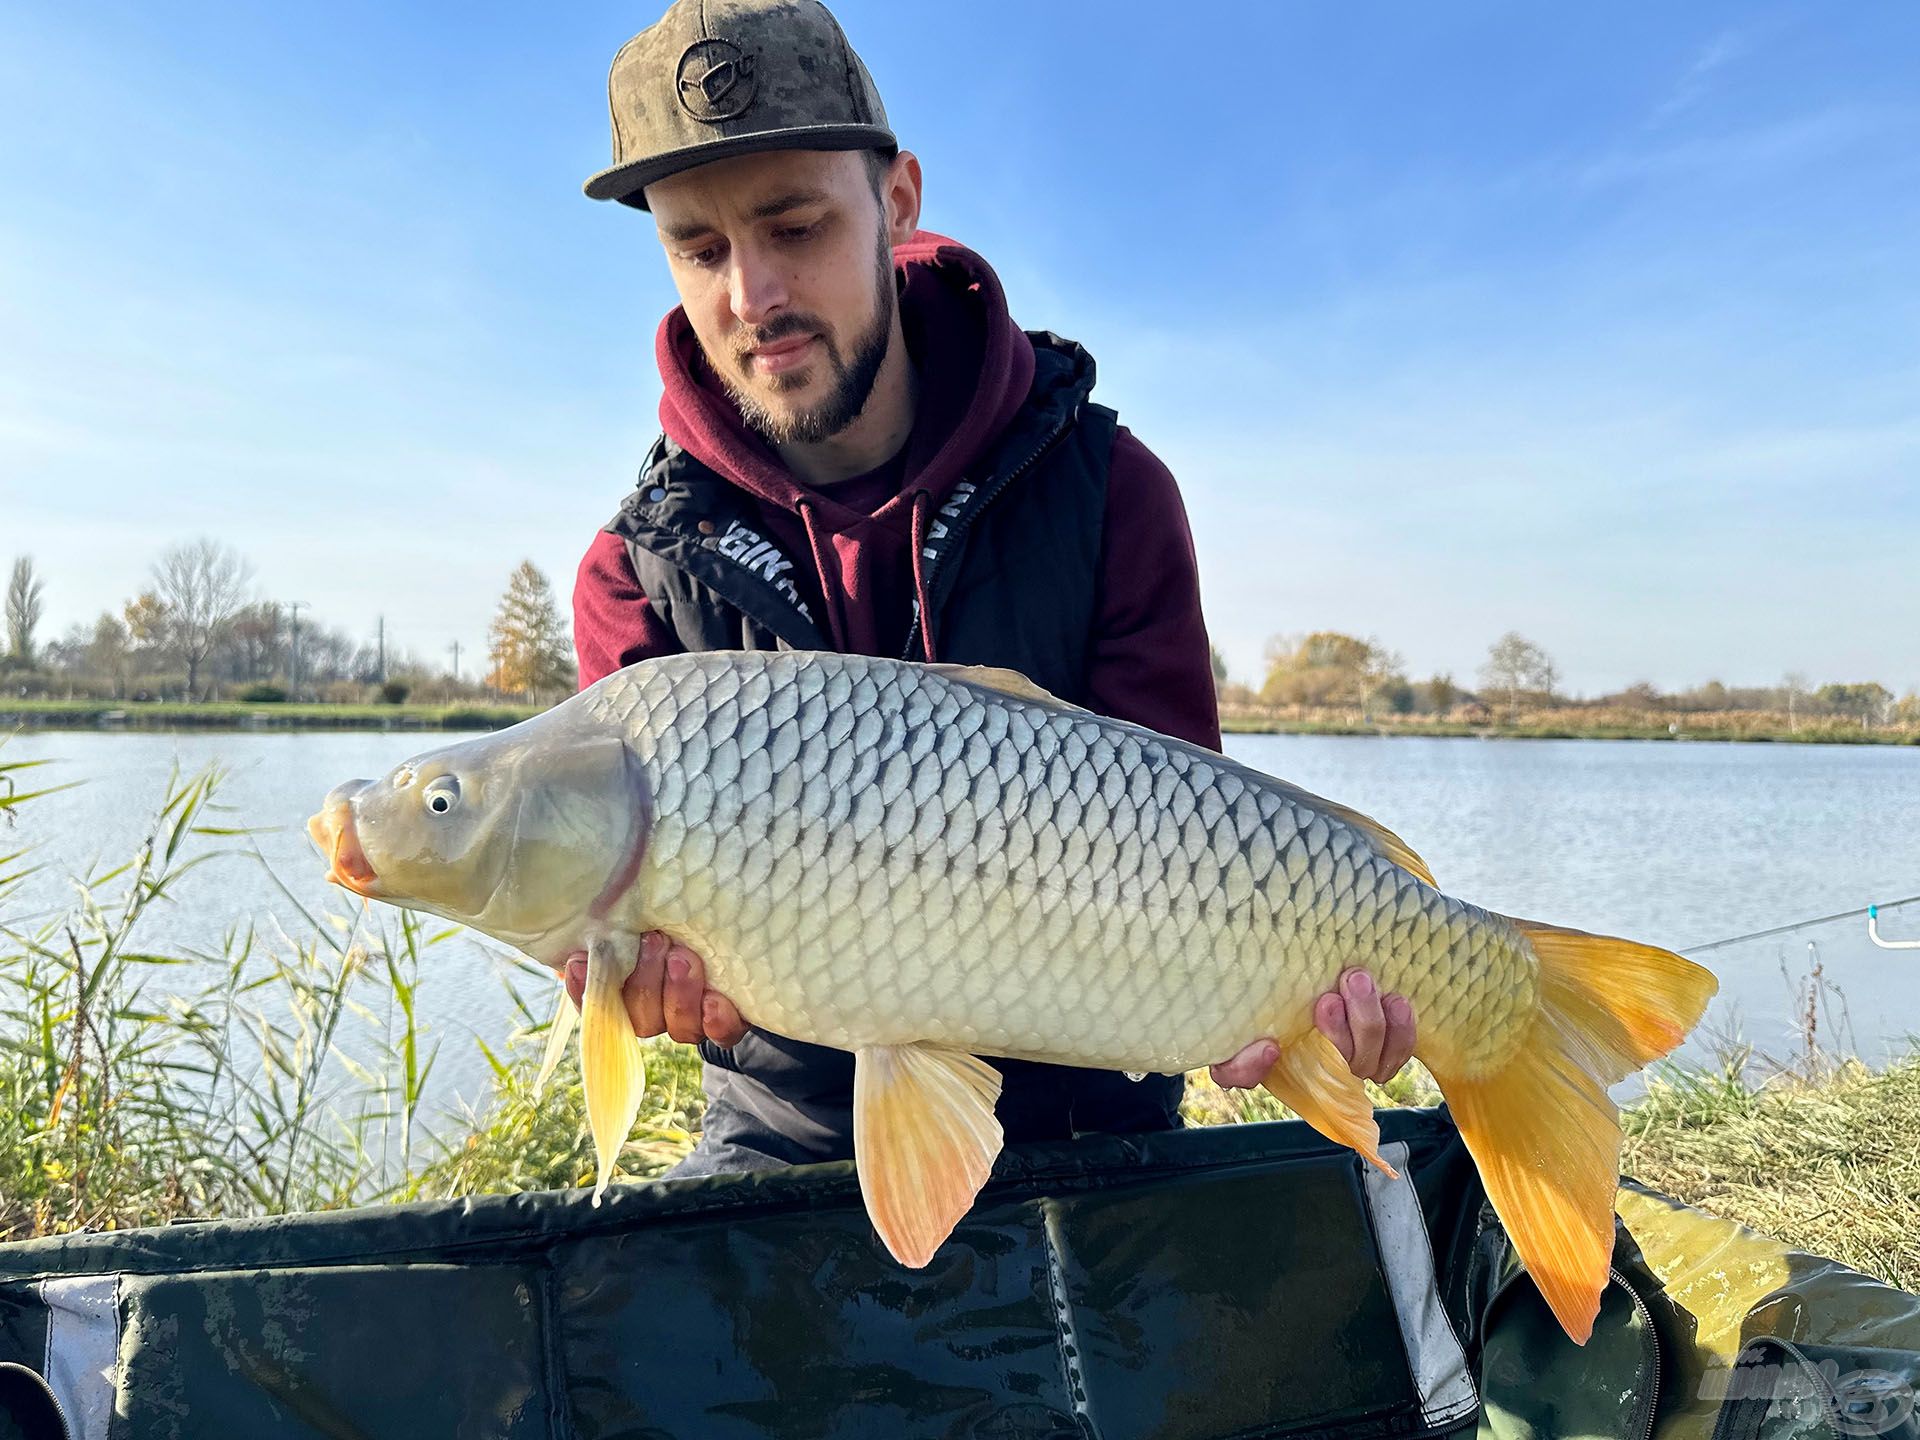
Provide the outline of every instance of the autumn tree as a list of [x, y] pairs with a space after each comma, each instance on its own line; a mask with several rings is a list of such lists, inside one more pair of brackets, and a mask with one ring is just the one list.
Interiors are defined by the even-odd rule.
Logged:
[[522, 695], [530, 700], [539, 695], [572, 690], [578, 680], [568, 632], [560, 617], [549, 579], [528, 559], [514, 570], [488, 633], [491, 668], [484, 683], [502, 693]]
[[1401, 678], [1399, 658], [1375, 643], [1337, 632], [1315, 632], [1295, 642], [1276, 638], [1267, 647], [1268, 670], [1261, 689], [1261, 700], [1268, 705], [1339, 705], [1367, 710], [1382, 687]]
[[204, 537], [168, 548], [154, 567], [155, 592], [165, 605], [171, 618], [172, 638], [187, 669], [188, 699], [196, 698], [200, 669], [214, 649], [224, 638], [231, 621], [242, 604], [252, 570], [236, 552]]
[[1550, 696], [1556, 677], [1555, 665], [1543, 649], [1517, 632], [1509, 631], [1490, 647], [1487, 661], [1480, 671], [1481, 684], [1488, 689], [1506, 692], [1510, 713], [1517, 711], [1520, 691], [1544, 691]]
[[37, 575], [30, 556], [19, 556], [13, 563], [5, 601], [5, 619], [8, 641], [6, 658], [23, 669], [34, 666], [34, 633], [44, 614], [44, 587]]

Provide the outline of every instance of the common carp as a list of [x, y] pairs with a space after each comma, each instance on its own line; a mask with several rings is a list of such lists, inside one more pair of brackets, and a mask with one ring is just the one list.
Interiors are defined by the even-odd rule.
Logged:
[[[1621, 1131], [1606, 1087], [1678, 1046], [1717, 988], [1704, 968], [1652, 946], [1502, 916], [1443, 893], [1415, 851], [1376, 821], [1203, 748], [1067, 705], [1012, 672], [809, 652], [715, 652], [641, 661], [511, 729], [448, 746], [331, 792], [309, 826], [337, 881], [359, 894], [462, 921], [556, 968], [571, 951], [587, 951], [581, 1064], [602, 1193], [642, 1100], [644, 1059], [620, 995], [643, 931], [662, 930], [705, 957], [709, 982], [756, 1025], [855, 1053], [854, 1140], [863, 1197], [881, 1239], [902, 1263], [923, 1267], [971, 1205], [1002, 1145], [991, 1056], [1170, 1074], [1217, 1062], [1270, 1034], [1282, 1051], [1264, 1086], [1319, 1130], [1386, 1169], [1367, 1093], [1311, 1019], [1313, 1002], [1353, 965], [1410, 999], [1419, 1023], [1418, 1055], [1439, 1085], [1515, 1246], [1568, 1334], [1586, 1339], [1608, 1277]], [[563, 999], [546, 1068], [567, 1039]]]

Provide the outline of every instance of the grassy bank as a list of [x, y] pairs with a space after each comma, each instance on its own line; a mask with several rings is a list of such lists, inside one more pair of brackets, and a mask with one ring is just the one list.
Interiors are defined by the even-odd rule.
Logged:
[[[57, 768], [10, 764], [0, 746], [0, 1007], [10, 1020], [0, 1031], [0, 1239], [200, 1217], [270, 1214], [591, 1183], [593, 1167], [576, 1064], [570, 1057], [543, 1098], [531, 1094], [547, 1010], [559, 993], [547, 973], [528, 963], [509, 973], [515, 1030], [481, 1041], [494, 1083], [475, 1110], [429, 1122], [423, 1100], [439, 1051], [422, 983], [460, 933], [386, 910], [302, 916], [296, 931], [238, 926], [209, 952], [159, 954], [144, 943], [144, 919], [194, 867], [217, 855], [248, 852], [245, 835], [218, 822], [216, 772], [178, 782], [138, 853], [118, 868], [83, 877], [72, 907], [30, 917], [8, 902], [33, 859], [7, 846], [8, 811], [57, 777]], [[1876, 1074], [1850, 1063], [1757, 1082], [1741, 1064], [1708, 1073], [1663, 1072], [1627, 1116], [1624, 1169], [1655, 1188], [1920, 1292], [1920, 1140], [1920, 1054]], [[702, 1120], [697, 1057], [690, 1047], [651, 1042], [647, 1097], [622, 1164], [629, 1176], [656, 1175], [691, 1147]], [[1184, 1112], [1194, 1125], [1272, 1119], [1286, 1114], [1265, 1092], [1224, 1092], [1195, 1074]], [[1417, 1065], [1375, 1096], [1380, 1104], [1433, 1104], [1438, 1095]]]
[[1436, 720], [1429, 717], [1340, 718], [1241, 709], [1222, 713], [1222, 727], [1227, 734], [1266, 734], [1558, 740], [1696, 741], [1860, 745], [1920, 745], [1920, 728], [1888, 725], [1864, 730], [1856, 723], [1790, 726], [1783, 721], [1745, 720], [1736, 722], [1680, 723], [1664, 720], [1622, 721], [1582, 721], [1576, 718], [1556, 718], [1516, 723]]
[[197, 704], [173, 702], [113, 702], [89, 700], [0, 700], [0, 729], [16, 726], [48, 728], [223, 729], [391, 729], [490, 730], [510, 725], [537, 713], [544, 707], [516, 705], [414, 705], [210, 702]]

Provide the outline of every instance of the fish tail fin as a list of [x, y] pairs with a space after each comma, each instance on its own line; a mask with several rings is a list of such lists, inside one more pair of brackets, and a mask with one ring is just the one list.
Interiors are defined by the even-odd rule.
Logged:
[[637, 959], [637, 947], [630, 941], [594, 941], [589, 946], [587, 975], [582, 1001], [581, 1046], [583, 1090], [598, 1168], [592, 1202], [597, 1206], [609, 1183], [618, 1158], [635, 1121], [645, 1090], [644, 1055], [622, 996], [623, 986]]
[[1536, 1285], [1569, 1336], [1583, 1344], [1591, 1333], [1611, 1262], [1621, 1131], [1607, 1087], [1677, 1047], [1701, 1016], [1718, 983], [1703, 967], [1657, 947], [1515, 919], [1539, 964], [1539, 1002], [1518, 1044], [1500, 1067], [1485, 1073], [1448, 1075], [1440, 1066], [1431, 1067], [1483, 1179], [1487, 1192]]

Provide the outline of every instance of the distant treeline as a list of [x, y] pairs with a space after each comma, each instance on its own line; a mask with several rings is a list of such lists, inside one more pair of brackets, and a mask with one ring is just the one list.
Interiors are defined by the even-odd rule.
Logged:
[[387, 646], [384, 622], [373, 637], [356, 637], [291, 603], [255, 593], [250, 564], [230, 548], [204, 538], [167, 547], [153, 565], [146, 584], [120, 606], [51, 640], [40, 639], [46, 585], [28, 555], [13, 561], [5, 600], [6, 648], [0, 655], [0, 696], [204, 703], [209, 701], [451, 704], [508, 697], [532, 701], [566, 694], [575, 684], [571, 645], [548, 580], [528, 561], [513, 571], [490, 630], [488, 655], [470, 657], [469, 675], [461, 674], [458, 644], [448, 646], [450, 666]]
[[1558, 665], [1544, 648], [1513, 631], [1493, 641], [1471, 689], [1446, 672], [1412, 680], [1401, 657], [1377, 642], [1327, 630], [1302, 636], [1276, 636], [1267, 644], [1264, 673], [1257, 686], [1234, 682], [1216, 650], [1213, 665], [1223, 701], [1230, 709], [1356, 716], [1366, 722], [1393, 717], [1430, 717], [1443, 720], [1524, 723], [1558, 711], [1627, 717], [1748, 714], [1775, 717], [1789, 733], [1803, 723], [1874, 725], [1920, 725], [1920, 697], [1910, 690], [1900, 698], [1878, 681], [1810, 683], [1804, 675], [1788, 674], [1775, 685], [1728, 685], [1716, 678], [1682, 691], [1662, 692], [1647, 681], [1599, 696], [1577, 697], [1563, 693]]

